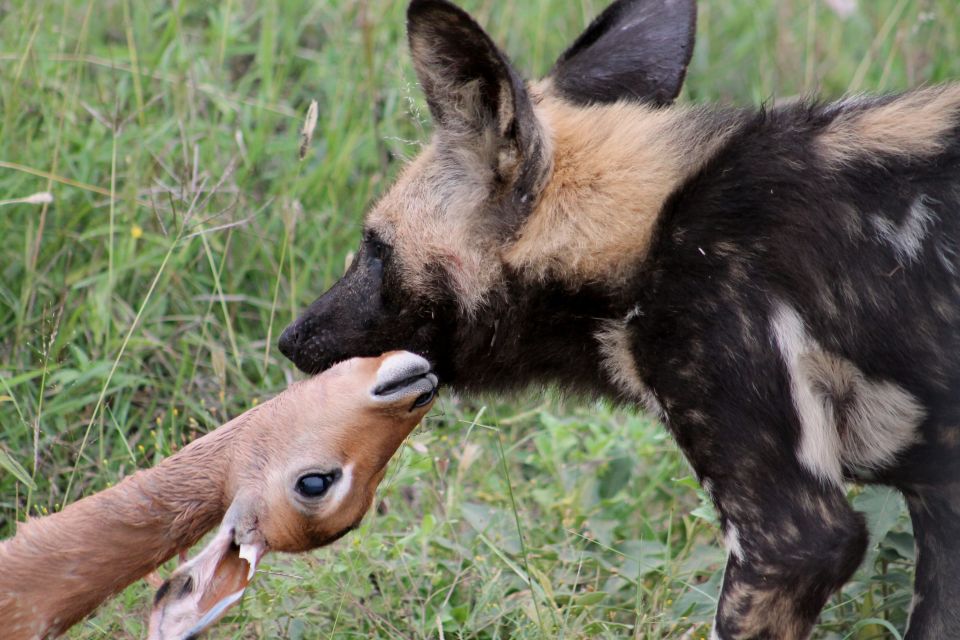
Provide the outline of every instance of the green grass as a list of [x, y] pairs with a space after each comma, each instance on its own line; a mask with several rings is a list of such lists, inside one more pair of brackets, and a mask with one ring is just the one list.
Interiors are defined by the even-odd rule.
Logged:
[[[347, 253], [357, 244], [363, 212], [427, 135], [426, 113], [404, 48], [403, 3], [380, 0], [171, 2], [15, 0], [0, 5], [0, 200], [50, 191], [53, 205], [2, 204], [0, 214], [0, 536], [10, 535], [26, 514], [47, 513], [158, 461], [178, 446], [282, 388], [297, 375], [273, 346], [282, 327], [341, 273]], [[601, 404], [580, 407], [541, 393], [507, 401], [445, 398], [398, 456], [379, 494], [385, 506], [350, 537], [326, 550], [298, 558], [271, 557], [243, 604], [211, 634], [215, 638], [286, 637], [493, 638], [706, 637], [724, 559], [712, 512], [663, 429], [643, 416], [614, 411]], [[834, 98], [848, 91], [886, 91], [960, 77], [960, 7], [952, 0], [864, 0], [858, 13], [842, 21], [822, 2], [702, 0], [698, 44], [682, 100], [750, 103], [814, 92]], [[881, 638], [903, 630], [909, 598], [911, 540], [900, 502], [886, 491], [850, 489], [876, 526], [878, 543], [856, 578], [827, 606], [818, 638]], [[540, 74], [604, 3], [598, 0], [505, 2], [463, 0], [529, 74]], [[71, 632], [72, 638], [140, 637], [150, 593], [138, 583]], [[311, 98], [320, 101], [320, 122], [306, 161], [298, 161], [298, 131]]]

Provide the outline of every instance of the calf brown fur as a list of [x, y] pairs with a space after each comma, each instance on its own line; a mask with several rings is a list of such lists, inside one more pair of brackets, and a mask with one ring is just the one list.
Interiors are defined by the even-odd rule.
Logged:
[[0, 634], [7, 640], [55, 637], [93, 611], [102, 601], [154, 570], [157, 566], [194, 545], [206, 533], [220, 523], [220, 532], [199, 557], [178, 570], [160, 590], [151, 626], [151, 640], [167, 640], [194, 637], [240, 597], [262, 556], [269, 551], [301, 552], [331, 543], [355, 527], [367, 511], [392, 455], [431, 406], [437, 383], [425, 359], [405, 352], [376, 358], [350, 360], [313, 379], [304, 381], [194, 442], [152, 469], [139, 471], [116, 486], [73, 503], [60, 512], [22, 524], [14, 538], [0, 543]]

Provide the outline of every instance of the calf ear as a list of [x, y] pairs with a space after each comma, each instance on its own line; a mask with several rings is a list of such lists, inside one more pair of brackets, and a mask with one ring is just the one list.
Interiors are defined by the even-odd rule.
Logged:
[[577, 104], [608, 103], [623, 99], [639, 100], [657, 105], [670, 104], [679, 94], [693, 50], [696, 21], [696, 0], [617, 0], [602, 13], [558, 60], [551, 73], [554, 85], [562, 97]]

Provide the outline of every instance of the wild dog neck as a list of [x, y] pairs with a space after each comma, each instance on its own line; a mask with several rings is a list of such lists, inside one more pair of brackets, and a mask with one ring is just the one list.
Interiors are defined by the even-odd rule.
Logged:
[[553, 171], [533, 212], [517, 233], [515, 242], [503, 254], [504, 261], [519, 273], [538, 281], [556, 280], [573, 287], [592, 282], [601, 282], [618, 289], [633, 273], [646, 255], [659, 212], [669, 195], [711, 159], [728, 138], [736, 120], [731, 114], [699, 108], [675, 107], [657, 108], [639, 103], [623, 101], [608, 105], [576, 106], [549, 94], [549, 89], [535, 110], [553, 144]]
[[625, 100], [611, 105], [575, 106], [551, 94], [549, 85], [537, 97], [536, 113], [551, 151], [551, 172], [531, 214], [512, 237], [499, 247], [498, 275], [504, 300], [492, 296], [487, 310], [468, 319], [449, 351], [454, 354], [454, 386], [476, 390], [515, 390], [532, 384], [557, 383], [566, 390], [619, 398], [624, 392], [621, 379], [611, 380], [603, 353], [609, 346], [606, 339], [571, 340], [571, 336], [603, 336], [633, 308], [630, 282], [639, 277], [666, 199], [716, 155], [742, 121], [742, 112], [683, 107], [655, 107]]
[[433, 275], [423, 266], [435, 263], [443, 266], [458, 306], [470, 313], [477, 311], [504, 276], [502, 265], [532, 282], [555, 281], [573, 289], [587, 283], [605, 283], [612, 289], [619, 288], [645, 256], [660, 209], [670, 194], [710, 160], [727, 139], [738, 120], [733, 113], [702, 108], [652, 106], [627, 100], [609, 105], [577, 106], [551, 94], [548, 84], [534, 110], [544, 137], [546, 177], [539, 192], [531, 195], [537, 202], [527, 218], [510, 234], [506, 245], [500, 231], [503, 221], [487, 206], [498, 181], [493, 143], [486, 138], [458, 145], [449, 132], [440, 131], [430, 146], [405, 170], [392, 189], [372, 210], [366, 224], [395, 249], [404, 284], [411, 290], [431, 294]]

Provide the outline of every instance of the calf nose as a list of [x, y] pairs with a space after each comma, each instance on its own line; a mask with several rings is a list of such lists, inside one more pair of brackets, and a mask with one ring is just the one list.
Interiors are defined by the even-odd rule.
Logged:
[[279, 339], [278, 346], [281, 353], [289, 359], [293, 360], [299, 341], [299, 331], [298, 322], [294, 322], [284, 330]]

